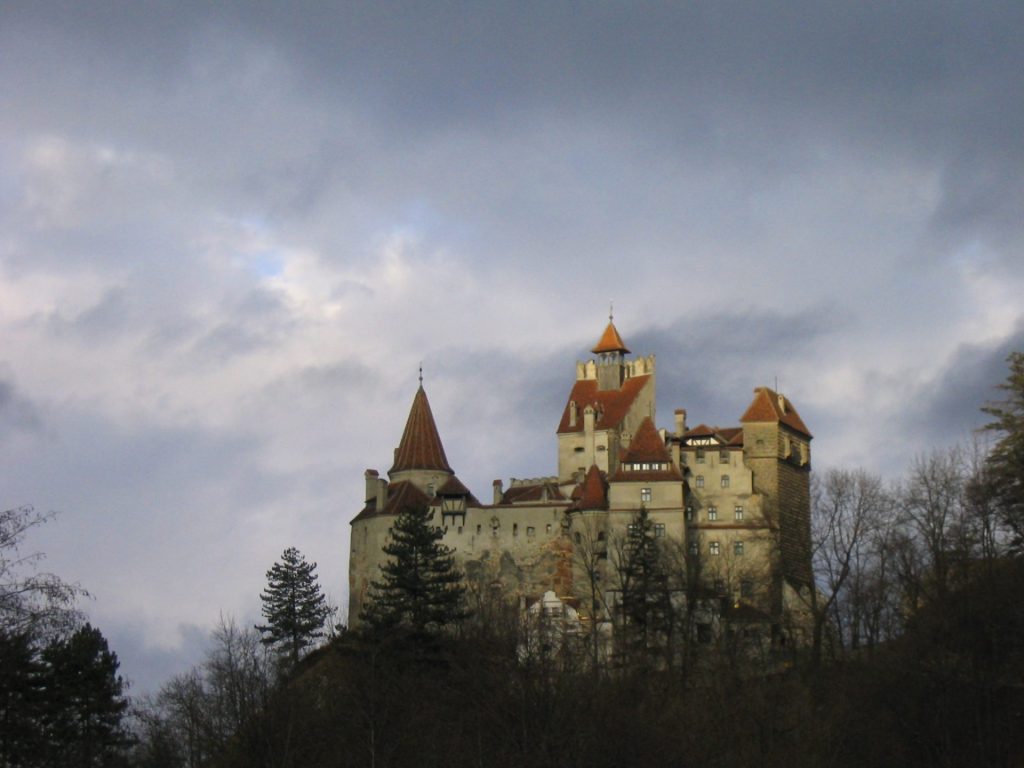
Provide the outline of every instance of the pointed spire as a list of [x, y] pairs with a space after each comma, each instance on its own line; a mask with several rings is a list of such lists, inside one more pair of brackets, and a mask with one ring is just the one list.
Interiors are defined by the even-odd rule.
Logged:
[[414, 398], [407, 422], [399, 445], [395, 452], [395, 460], [389, 474], [407, 470], [419, 469], [436, 470], [452, 473], [445, 454], [426, 394], [421, 382]]
[[625, 345], [615, 326], [610, 313], [608, 324], [596, 346], [591, 350], [593, 354], [614, 353], [628, 354], [629, 350]]

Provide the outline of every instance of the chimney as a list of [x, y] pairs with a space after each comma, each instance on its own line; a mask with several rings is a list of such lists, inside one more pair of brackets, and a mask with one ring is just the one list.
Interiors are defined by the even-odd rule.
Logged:
[[503, 485], [502, 480], [497, 479], [492, 482], [493, 490], [493, 503], [496, 505], [501, 503], [503, 492]]
[[687, 413], [685, 409], [680, 408], [675, 410], [675, 424], [676, 434], [678, 437], [682, 437], [686, 430], [686, 419]]
[[569, 427], [576, 427], [577, 423], [578, 413], [578, 408], [576, 403], [573, 399], [569, 404]]
[[386, 505], [387, 499], [388, 480], [382, 478], [378, 478], [376, 495], [377, 501], [376, 507], [379, 512], [383, 511]]
[[365, 480], [365, 501], [369, 501], [371, 499], [376, 499], [377, 491], [377, 482], [379, 474], [377, 470], [371, 469], [366, 469], [364, 474]]

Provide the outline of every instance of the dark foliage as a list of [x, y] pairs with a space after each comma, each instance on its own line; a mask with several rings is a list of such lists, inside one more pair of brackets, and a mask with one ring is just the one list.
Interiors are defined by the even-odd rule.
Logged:
[[379, 634], [400, 630], [416, 638], [427, 638], [466, 618], [468, 614], [465, 604], [465, 590], [462, 573], [456, 569], [450, 548], [440, 543], [444, 531], [431, 525], [429, 507], [407, 509], [396, 518], [389, 543], [383, 548], [389, 559], [381, 568], [382, 580], [374, 583], [368, 606], [362, 618]]
[[293, 665], [298, 662], [301, 652], [317, 639], [324, 636], [323, 627], [331, 612], [322, 593], [315, 573], [316, 563], [308, 563], [299, 551], [292, 546], [284, 551], [280, 562], [276, 562], [267, 573], [268, 586], [260, 596], [263, 616], [267, 619], [267, 624], [255, 627], [264, 635], [263, 642], [282, 650]]
[[1015, 352], [1008, 357], [1010, 371], [1006, 381], [999, 386], [1006, 394], [1006, 398], [1001, 401], [990, 403], [982, 409], [994, 419], [986, 428], [1002, 436], [989, 456], [987, 471], [989, 487], [1004, 521], [1013, 531], [1013, 546], [1018, 552], [1024, 550], [1024, 352]]

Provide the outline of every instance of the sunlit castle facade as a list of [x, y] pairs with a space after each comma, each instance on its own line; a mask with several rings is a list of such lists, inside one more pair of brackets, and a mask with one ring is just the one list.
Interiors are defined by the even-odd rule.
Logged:
[[771, 626], [774, 637], [784, 637], [794, 614], [806, 611], [811, 581], [809, 511], [810, 433], [788, 398], [766, 387], [758, 387], [735, 427], [688, 426], [686, 410], [676, 409], [671, 429], [657, 427], [655, 407], [655, 356], [632, 358], [611, 320], [592, 352], [594, 359], [576, 363], [575, 378], [557, 426], [557, 475], [511, 480], [508, 488], [496, 479], [488, 503], [482, 503], [458, 478], [448, 461], [423, 385], [418, 389], [386, 479], [373, 469], [366, 470], [365, 505], [351, 522], [349, 623], [354, 627], [380, 568], [393, 519], [407, 506], [428, 505], [470, 583], [530, 605], [555, 595], [585, 621], [608, 622], [617, 602], [616, 564], [641, 506], [647, 509], [657, 537], [663, 539], [665, 556], [680, 598], [718, 606], [715, 621], [730, 616]]

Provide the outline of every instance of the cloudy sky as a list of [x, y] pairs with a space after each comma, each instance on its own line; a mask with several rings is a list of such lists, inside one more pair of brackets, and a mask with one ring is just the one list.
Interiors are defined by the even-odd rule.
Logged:
[[815, 466], [862, 466], [894, 478], [916, 453], [968, 438], [1011, 350], [1024, 346], [1024, 4], [1008, 3], [545, 3], [525, 3], [206, 4], [7, 2], [0, 7], [0, 504], [60, 512], [29, 544], [48, 553], [47, 567], [93, 593], [83, 607], [107, 635], [139, 692], [188, 667], [220, 614], [254, 622], [265, 571], [289, 544], [319, 562], [322, 585], [344, 604], [349, 521], [361, 506], [364, 468], [387, 469], [414, 394], [419, 363], [451, 463], [476, 494], [486, 499], [492, 479], [550, 474], [555, 470], [555, 427], [578, 360], [587, 357], [614, 299], [616, 324], [633, 351], [658, 355], [659, 426], [685, 406], [693, 423], [735, 424], [756, 385], [779, 383], [815, 434]]

